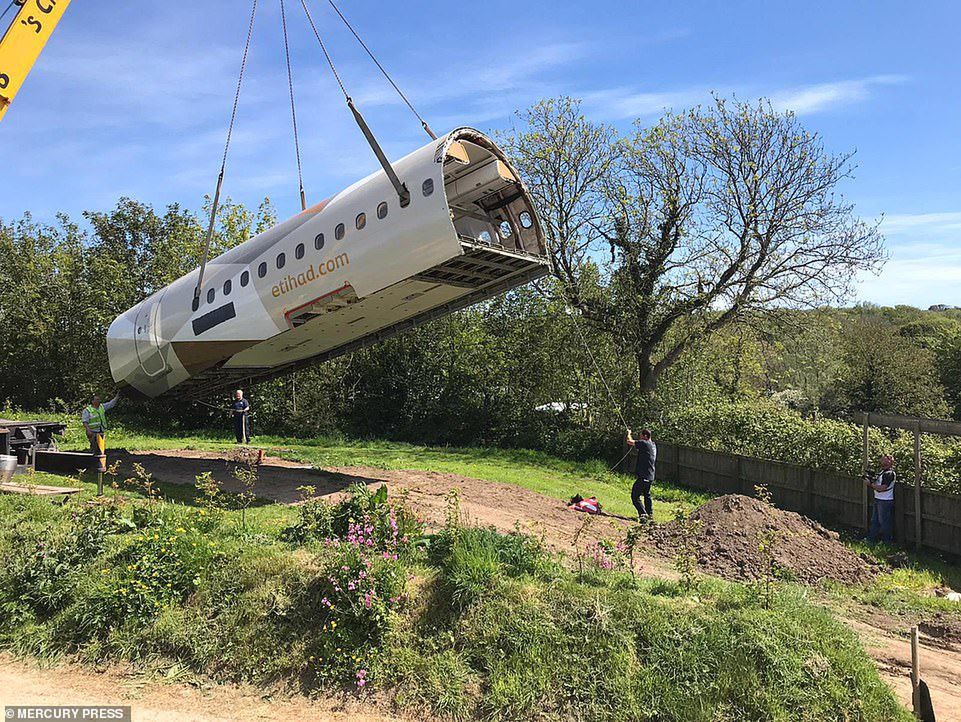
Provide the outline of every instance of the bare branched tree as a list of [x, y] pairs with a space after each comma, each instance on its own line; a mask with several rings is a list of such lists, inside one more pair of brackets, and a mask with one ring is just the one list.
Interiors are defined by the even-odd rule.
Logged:
[[818, 136], [805, 130], [792, 113], [775, 113], [766, 102], [754, 105], [717, 99], [712, 106], [666, 115], [650, 129], [637, 126], [633, 135], [615, 140], [613, 132], [584, 118], [575, 100], [544, 101], [527, 112], [528, 130], [515, 136], [511, 148], [535, 194], [553, 252], [559, 284], [566, 301], [593, 324], [611, 334], [622, 351], [635, 357], [640, 390], [652, 391], [661, 375], [697, 342], [728, 325], [747, 321], [766, 309], [814, 307], [848, 298], [858, 272], [877, 272], [884, 260], [883, 242], [876, 225], [863, 222], [836, 189], [853, 172], [852, 154], [831, 155]]

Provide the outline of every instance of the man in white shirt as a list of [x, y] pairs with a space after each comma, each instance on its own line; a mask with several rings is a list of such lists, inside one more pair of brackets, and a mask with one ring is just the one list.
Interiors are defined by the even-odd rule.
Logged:
[[868, 535], [868, 539], [872, 542], [878, 541], [893, 542], [894, 498], [894, 486], [896, 482], [896, 474], [893, 469], [894, 463], [894, 458], [888, 454], [880, 458], [881, 471], [876, 477], [866, 476], [865, 483], [874, 491], [874, 507]]

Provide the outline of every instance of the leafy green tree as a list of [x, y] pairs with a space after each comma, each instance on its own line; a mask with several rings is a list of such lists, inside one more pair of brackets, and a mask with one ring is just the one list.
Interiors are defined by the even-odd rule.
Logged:
[[[656, 125], [615, 142], [613, 131], [584, 119], [576, 100], [564, 99], [540, 102], [525, 113], [526, 129], [511, 136], [509, 146], [537, 199], [565, 299], [598, 328], [615, 337], [618, 349], [633, 356], [640, 391], [651, 392], [662, 374], [696, 344], [724, 327], [749, 321], [761, 310], [773, 307], [811, 307], [847, 297], [856, 271], [877, 271], [884, 256], [878, 228], [860, 220], [836, 191], [852, 171], [851, 156], [827, 154], [818, 135], [805, 130], [793, 115], [773, 112], [766, 103], [754, 105], [717, 100], [712, 106], [664, 116]], [[583, 283], [585, 269], [599, 265], [601, 284]]]
[[954, 418], [961, 421], [961, 331], [957, 331], [938, 340], [935, 346], [935, 351], [940, 379], [944, 385], [947, 399], [952, 408]]
[[944, 417], [948, 411], [943, 387], [940, 383], [933, 353], [917, 346], [907, 339], [892, 331], [892, 327], [877, 319], [865, 318], [846, 324], [842, 337], [842, 365], [833, 389], [833, 397], [825, 400], [825, 407], [830, 411], [857, 412], [885, 412], [927, 417]]

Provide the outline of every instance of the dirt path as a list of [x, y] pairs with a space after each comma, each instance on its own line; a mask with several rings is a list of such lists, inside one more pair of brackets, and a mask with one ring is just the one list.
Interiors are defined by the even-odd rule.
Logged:
[[406, 718], [379, 714], [367, 704], [354, 700], [311, 700], [305, 697], [272, 697], [255, 688], [230, 685], [216, 685], [200, 688], [176, 682], [150, 681], [116, 668], [100, 673], [79, 665], [66, 664], [45, 668], [0, 654], [0, 705], [130, 705], [132, 722], [235, 722], [239, 720], [258, 720], [284, 722], [296, 721], [391, 722]]
[[[865, 619], [855, 619], [848, 616], [842, 618], [858, 635], [864, 648], [875, 661], [881, 676], [895, 692], [899, 700], [910, 709], [912, 690], [910, 678], [911, 666], [911, 646], [909, 637], [898, 632], [907, 632], [896, 620], [888, 618], [875, 619], [871, 614]], [[920, 639], [921, 676], [928, 686], [931, 693], [933, 705], [939, 722], [961, 722], [961, 648], [934, 637], [922, 633]]]
[[[518, 529], [542, 537], [551, 548], [569, 553], [576, 534], [584, 545], [593, 539], [618, 537], [631, 521], [617, 517], [587, 517], [568, 510], [562, 502], [516, 486], [468, 478], [449, 473], [409, 470], [388, 471], [366, 467], [350, 467], [317, 469], [269, 456], [260, 468], [259, 495], [281, 503], [295, 503], [300, 497], [297, 487], [307, 484], [315, 486], [319, 495], [335, 500], [353, 483], [374, 484], [387, 483], [392, 494], [403, 494], [429, 526], [436, 528], [444, 523], [448, 491], [458, 489], [462, 515], [468, 523], [493, 526], [506, 533]], [[861, 619], [849, 614], [844, 620], [858, 633], [867, 652], [874, 658], [880, 672], [905, 706], [911, 708], [910, 643], [905, 634], [904, 621], [866, 609]], [[939, 722], [961, 722], [961, 644], [958, 640], [922, 635], [922, 676], [930, 687]], [[196, 451], [149, 451], [122, 455], [125, 470], [134, 462], [142, 463], [160, 481], [191, 485], [197, 475], [208, 470], [229, 489], [234, 483], [222, 454]], [[661, 577], [676, 577], [668, 560], [653, 556], [638, 560], [638, 573]]]
[[[555, 551], [571, 552], [575, 534], [581, 540], [579, 546], [601, 538], [617, 538], [631, 524], [631, 520], [613, 515], [592, 516], [570, 511], [563, 502], [514, 485], [480, 480], [448, 473], [412, 470], [385, 470], [368, 467], [331, 467], [318, 469], [268, 455], [259, 469], [258, 496], [282, 503], [295, 503], [302, 498], [298, 487], [312, 485], [319, 496], [336, 502], [351, 484], [379, 485], [386, 482], [392, 496], [404, 496], [430, 528], [437, 529], [444, 525], [448, 494], [453, 488], [458, 491], [460, 511], [465, 524], [492, 526], [503, 532], [519, 530], [541, 538]], [[217, 452], [163, 450], [118, 454], [111, 458], [121, 461], [123, 469], [129, 472], [133, 463], [140, 463], [160, 481], [193, 486], [196, 475], [209, 471], [228, 490], [238, 491], [241, 487], [231, 476], [229, 463]], [[644, 560], [641, 568], [669, 572], [669, 562], [659, 559]]]

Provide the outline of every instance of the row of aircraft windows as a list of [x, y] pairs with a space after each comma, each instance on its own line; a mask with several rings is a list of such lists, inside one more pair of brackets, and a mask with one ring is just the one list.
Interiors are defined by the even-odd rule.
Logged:
[[[387, 217], [389, 210], [387, 202], [383, 201], [376, 207], [376, 216], [380, 221]], [[426, 197], [432, 195], [434, 188], [433, 179], [426, 179], [422, 185], [422, 194]], [[342, 240], [346, 235], [346, 228], [344, 223], [338, 223], [334, 230], [334, 236], [336, 240]], [[366, 227], [366, 214], [362, 212], [355, 217], [355, 228], [360, 231]], [[294, 254], [296, 259], [301, 260], [306, 254], [305, 243], [300, 243], [295, 247]], [[324, 247], [325, 243], [324, 233], [319, 233], [314, 240], [314, 248], [319, 251]], [[286, 261], [286, 254], [282, 252], [276, 256], [275, 263], [278, 270], [284, 268]], [[250, 271], [244, 270], [240, 277], [240, 287], [246, 287], [250, 282]], [[264, 278], [268, 271], [268, 265], [265, 261], [260, 263], [257, 269], [258, 278]], [[224, 283], [222, 291], [224, 296], [230, 295], [232, 288], [232, 280], [228, 279]], [[213, 303], [216, 297], [215, 289], [211, 288], [207, 292], [206, 299], [208, 304]], [[193, 303], [193, 310], [197, 311], [198, 305], [196, 298]]]

